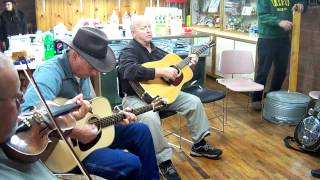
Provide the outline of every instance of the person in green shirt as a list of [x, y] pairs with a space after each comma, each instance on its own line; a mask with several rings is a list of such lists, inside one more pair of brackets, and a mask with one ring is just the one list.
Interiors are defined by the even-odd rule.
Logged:
[[[270, 69], [273, 63], [274, 70], [270, 88], [267, 92], [280, 90], [285, 77], [289, 58], [291, 41], [290, 43], [290, 32], [293, 26], [292, 21], [292, 10], [303, 12], [306, 6], [306, 2], [303, 0], [257, 0], [258, 23], [258, 30], [259, 36], [257, 44], [258, 58], [258, 67], [256, 73], [255, 82], [265, 85]], [[252, 108], [256, 110], [261, 110], [261, 102], [263, 91], [259, 91], [252, 94]]]

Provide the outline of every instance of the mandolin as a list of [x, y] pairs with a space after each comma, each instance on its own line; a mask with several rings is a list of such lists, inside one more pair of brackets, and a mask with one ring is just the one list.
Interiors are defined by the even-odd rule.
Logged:
[[[77, 121], [77, 124], [93, 124], [97, 126], [99, 130], [99, 133], [96, 139], [91, 142], [87, 144], [82, 144], [78, 142], [73, 144], [73, 149], [81, 161], [89, 155], [90, 153], [99, 148], [103, 148], [109, 146], [112, 142], [114, 138], [114, 127], [113, 125], [123, 120], [124, 116], [120, 113], [112, 114], [111, 108], [110, 104], [106, 98], [100, 97], [92, 100], [92, 109], [93, 113], [91, 114], [88, 113], [86, 117], [82, 119]], [[65, 156], [69, 153], [65, 143], [63, 141], [59, 140], [54, 147], [48, 158], [44, 160], [48, 168], [52, 171], [56, 173], [63, 173], [68, 172], [77, 166], [76, 162], [74, 160], [71, 156]], [[132, 114], [138, 115], [151, 110], [156, 111], [164, 107], [165, 103], [160, 98], [156, 98], [153, 102], [145, 106], [132, 110]], [[62, 104], [67, 99], [59, 99]], [[68, 141], [73, 142], [69, 137]]]
[[[178, 70], [179, 76], [173, 81], [167, 81], [162, 78], [156, 78], [152, 80], [144, 81], [140, 81], [139, 83], [144, 90], [153, 98], [158, 96], [163, 98], [168, 104], [172, 103], [176, 99], [180, 92], [183, 85], [188, 81], [192, 79], [193, 73], [190, 67], [192, 65], [190, 56], [182, 60], [178, 55], [174, 54], [167, 54], [162, 60], [156, 61], [148, 62], [141, 65], [148, 68], [159, 68], [172, 67]], [[215, 41], [211, 40], [200, 48], [194, 51], [193, 54], [200, 55], [206, 50], [211, 47], [215, 45]]]
[[[50, 142], [49, 135], [56, 129], [49, 117], [47, 111], [42, 108], [35, 108], [33, 111], [21, 113], [18, 117], [19, 122], [16, 130], [15, 134], [11, 137], [3, 144], [1, 146], [8, 157], [11, 159], [26, 163], [31, 163], [37, 161], [42, 153], [44, 152]], [[73, 103], [69, 104], [60, 106], [50, 106], [50, 109], [60, 128], [64, 131], [70, 130], [75, 127], [76, 121], [73, 117], [69, 112], [80, 107], [78, 104]]]

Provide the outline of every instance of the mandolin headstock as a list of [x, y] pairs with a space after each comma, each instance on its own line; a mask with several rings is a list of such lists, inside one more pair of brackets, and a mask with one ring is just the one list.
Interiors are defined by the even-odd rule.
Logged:
[[209, 42], [206, 43], [208, 44], [206, 44], [208, 48], [212, 47], [216, 45], [216, 43], [214, 39], [215, 38], [211, 38]]
[[163, 108], [166, 107], [167, 103], [160, 97], [156, 97], [151, 103], [152, 107], [153, 107], [153, 111], [158, 111]]

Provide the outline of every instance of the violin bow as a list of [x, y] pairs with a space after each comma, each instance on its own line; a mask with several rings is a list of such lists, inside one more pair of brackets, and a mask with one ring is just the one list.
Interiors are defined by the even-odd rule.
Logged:
[[31, 72], [31, 69], [29, 67], [27, 62], [26, 63], [27, 70], [26, 72], [26, 69], [23, 68], [24, 73], [29, 81], [34, 87], [35, 91], [40, 98], [41, 102], [45, 105], [45, 109], [47, 110], [50, 120], [52, 121], [58, 132], [63, 141], [66, 143], [69, 150], [73, 156], [73, 157], [77, 163], [80, 169], [83, 174], [87, 179], [92, 180], [88, 172], [85, 168], [83, 164], [78, 157], [73, 149], [71, 145], [58, 125], [57, 121], [53, 117], [53, 115], [49, 107], [41, 93], [39, 88], [32, 75], [30, 77], [27, 71], [28, 71]]

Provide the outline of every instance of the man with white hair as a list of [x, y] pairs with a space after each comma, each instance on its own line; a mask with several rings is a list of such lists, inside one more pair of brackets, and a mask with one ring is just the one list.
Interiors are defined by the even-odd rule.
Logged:
[[[156, 68], [147, 68], [142, 66], [141, 64], [152, 61], [161, 60], [167, 53], [157, 47], [151, 42], [152, 38], [152, 34], [150, 21], [147, 17], [141, 16], [136, 16], [132, 22], [131, 29], [133, 38], [130, 42], [127, 47], [122, 50], [119, 59], [119, 77], [123, 94], [124, 94], [123, 103], [125, 107], [138, 107], [147, 103], [140, 99], [130, 85], [128, 81], [138, 81], [151, 80], [157, 77], [160, 77], [169, 80], [175, 80], [178, 75], [178, 71], [174, 67]], [[206, 141], [204, 138], [210, 134], [210, 129], [207, 117], [202, 104], [199, 98], [193, 95], [181, 91], [176, 100], [166, 108], [168, 109], [176, 111], [186, 118], [193, 143], [190, 155], [195, 156], [201, 156], [213, 159], [218, 159], [222, 153], [222, 150], [215, 148]], [[181, 179], [171, 161], [172, 157], [172, 150], [165, 139], [161, 131], [160, 122], [160, 118], [158, 112], [149, 112], [138, 116], [138, 120], [148, 125], [151, 132], [156, 151], [158, 164], [161, 172], [165, 179]], [[199, 58], [194, 54], [190, 55], [192, 64], [196, 64]]]
[[[19, 79], [18, 74], [10, 59], [4, 55], [5, 54], [0, 53], [0, 116], [1, 114], [0, 123], [0, 143], [2, 144], [6, 142], [15, 132], [18, 120], [18, 116], [20, 109], [20, 105], [23, 101], [23, 95], [20, 91], [20, 83]], [[37, 161], [33, 163], [24, 163], [12, 160], [7, 157], [2, 148], [0, 148], [0, 173], [2, 179], [9, 179], [22, 180], [27, 179], [44, 180], [42, 179], [50, 180], [57, 179], [45, 166], [41, 161]], [[81, 105], [81, 111], [89, 108], [89, 104], [84, 104], [82, 99], [78, 99]]]

